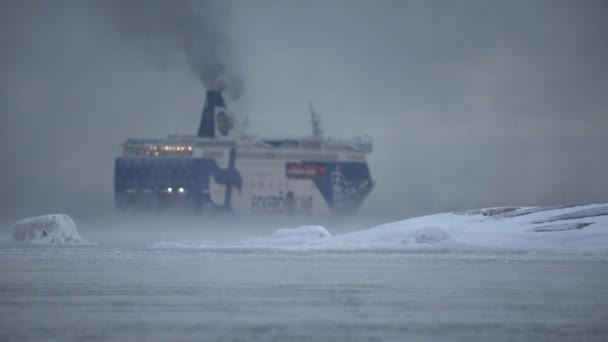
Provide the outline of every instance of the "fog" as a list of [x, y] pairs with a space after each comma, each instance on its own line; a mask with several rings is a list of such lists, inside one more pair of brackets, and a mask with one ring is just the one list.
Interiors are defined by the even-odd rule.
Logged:
[[376, 186], [358, 214], [386, 221], [435, 212], [506, 205], [543, 205], [608, 202], [606, 145], [608, 141], [608, 43], [607, 4], [603, 1], [384, 1], [237, 1], [196, 3], [197, 12], [185, 12], [190, 2], [96, 1], [1, 1], [0, 6], [0, 217], [16, 218], [60, 211], [75, 217], [102, 217], [113, 213], [113, 159], [120, 151], [119, 144], [129, 137], [160, 138], [172, 133], [194, 134], [200, 119], [205, 87], [219, 78], [232, 96], [228, 105], [236, 112], [249, 115], [254, 133], [308, 135], [308, 101], [312, 101], [323, 117], [326, 134], [345, 137], [366, 134], [374, 138], [374, 151], [368, 159]]

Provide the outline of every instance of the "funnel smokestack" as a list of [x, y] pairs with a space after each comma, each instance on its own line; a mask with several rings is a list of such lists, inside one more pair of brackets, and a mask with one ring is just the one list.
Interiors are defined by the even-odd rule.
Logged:
[[[226, 109], [226, 104], [224, 99], [220, 91], [214, 90], [208, 90], [206, 93], [206, 97], [203, 110], [197, 136], [207, 138], [212, 138], [216, 137], [216, 109]], [[223, 135], [227, 134], [224, 132], [218, 132]]]

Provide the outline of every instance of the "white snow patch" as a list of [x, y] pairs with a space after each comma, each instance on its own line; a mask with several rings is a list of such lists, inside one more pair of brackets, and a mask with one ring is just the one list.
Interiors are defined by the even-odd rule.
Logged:
[[426, 244], [433, 244], [452, 239], [451, 234], [439, 227], [433, 226], [429, 226], [419, 229], [415, 230], [410, 233], [410, 238], [413, 243]]
[[19, 221], [13, 226], [12, 235], [13, 240], [17, 242], [24, 242], [38, 244], [81, 244], [87, 242], [79, 236], [75, 223], [68, 215], [62, 214], [54, 214], [28, 218]]
[[413, 218], [374, 227], [369, 229], [331, 236], [324, 227], [316, 226], [308, 226], [291, 229], [280, 229], [269, 237], [224, 243], [195, 241], [160, 242], [150, 247], [155, 248], [186, 248], [208, 250], [326, 251], [442, 251], [489, 252], [493, 251], [508, 252], [538, 252], [542, 251], [576, 253], [599, 253], [608, 254], [608, 215], [604, 214], [608, 204], [564, 207], [533, 207], [523, 208], [511, 207], [478, 209], [459, 213], [446, 213]]
[[513, 217], [527, 215], [544, 211], [568, 208], [568, 206], [554, 206], [550, 207], [526, 207], [518, 208], [514, 210], [503, 213], [496, 217], [498, 218], [505, 217]]
[[567, 223], [563, 224], [559, 224], [549, 225], [537, 227], [532, 228], [533, 231], [538, 232], [550, 232], [561, 231], [578, 229], [582, 229], [587, 226], [591, 225], [591, 223]]
[[577, 219], [589, 217], [600, 216], [608, 215], [608, 206], [602, 206], [598, 207], [594, 207], [567, 213], [547, 218], [543, 220], [538, 220], [534, 223], [555, 222], [553, 221], [568, 220]]
[[271, 235], [271, 238], [308, 241], [321, 239], [331, 237], [331, 235], [324, 227], [316, 225], [311, 226], [303, 226], [296, 228], [288, 228], [280, 229], [275, 232]]
[[175, 248], [194, 249], [217, 250], [277, 250], [284, 249], [295, 250], [308, 249], [308, 246], [316, 245], [324, 239], [331, 238], [331, 234], [322, 226], [302, 226], [297, 228], [285, 228], [277, 230], [267, 238], [260, 238], [244, 240], [239, 242], [231, 243], [219, 243], [211, 241], [201, 241], [185, 240], [170, 242], [159, 242], [151, 246], [151, 248]]

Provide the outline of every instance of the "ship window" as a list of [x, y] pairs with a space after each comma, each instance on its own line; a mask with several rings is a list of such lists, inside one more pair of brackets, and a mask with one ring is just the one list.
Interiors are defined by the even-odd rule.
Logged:
[[320, 143], [318, 142], [302, 141], [301, 143], [301, 147], [305, 149], [320, 149], [321, 147]]

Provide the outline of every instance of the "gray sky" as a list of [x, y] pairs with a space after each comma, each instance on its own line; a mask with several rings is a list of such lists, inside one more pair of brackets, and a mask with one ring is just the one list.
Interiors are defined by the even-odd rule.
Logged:
[[[388, 220], [435, 212], [504, 205], [544, 205], [597, 202], [608, 202], [608, 164], [605, 147], [608, 142], [608, 4], [604, 1], [254, 1], [202, 2], [205, 37], [227, 63], [225, 69], [239, 81], [238, 98], [229, 104], [235, 111], [251, 116], [252, 128], [259, 134], [308, 134], [308, 100], [322, 113], [327, 134], [336, 136], [371, 135], [375, 144], [369, 163], [377, 186], [362, 208], [362, 215], [379, 215]], [[118, 144], [128, 137], [163, 137], [170, 133], [196, 133], [204, 95], [197, 69], [188, 59], [189, 48], [170, 35], [158, 45], [149, 18], [138, 18], [139, 11], [115, 1], [0, 1], [0, 161], [0, 214], [9, 217], [57, 212], [79, 215], [111, 212], [113, 159], [119, 152]], [[155, 13], [156, 1], [141, 14]], [[168, 16], [167, 23], [172, 24], [185, 22]], [[165, 2], [162, 13], [172, 12]]]

